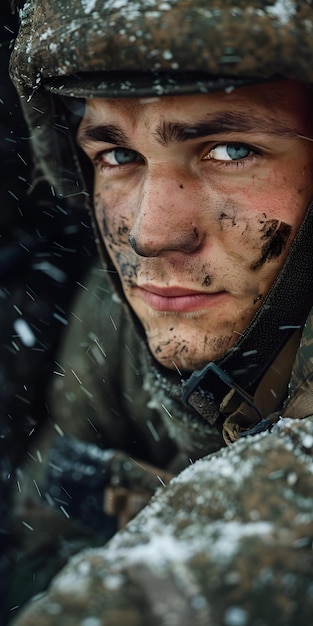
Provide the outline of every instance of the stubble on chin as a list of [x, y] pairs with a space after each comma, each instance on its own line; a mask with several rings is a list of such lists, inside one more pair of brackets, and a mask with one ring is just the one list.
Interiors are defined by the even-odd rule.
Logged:
[[170, 369], [179, 369], [183, 371], [192, 371], [204, 367], [208, 362], [216, 360], [226, 352], [237, 340], [239, 336], [232, 333], [210, 337], [205, 334], [201, 341], [196, 335], [189, 339], [183, 338], [179, 332], [175, 331], [174, 323], [166, 337], [160, 335], [159, 331], [155, 330], [146, 331], [147, 341], [151, 352], [155, 359], [163, 366]]

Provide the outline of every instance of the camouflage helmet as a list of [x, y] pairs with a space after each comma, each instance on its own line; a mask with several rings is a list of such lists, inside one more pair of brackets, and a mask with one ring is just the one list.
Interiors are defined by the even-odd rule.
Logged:
[[292, 77], [311, 83], [313, 75], [313, 14], [312, 3], [307, 0], [69, 0], [28, 0], [21, 12], [21, 28], [12, 59], [12, 73], [19, 91], [30, 95], [42, 86], [57, 92], [78, 97], [123, 96], [209, 91], [229, 84], [257, 78], [268, 79], [279, 76]]

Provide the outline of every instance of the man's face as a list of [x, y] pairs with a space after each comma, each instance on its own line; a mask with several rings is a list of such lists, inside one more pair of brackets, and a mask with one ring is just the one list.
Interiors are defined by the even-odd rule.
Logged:
[[294, 81], [280, 81], [215, 94], [141, 99], [89, 99], [78, 135], [79, 144], [95, 165], [94, 197], [95, 214], [106, 247], [119, 275], [126, 298], [145, 330], [151, 352], [163, 366], [188, 370], [199, 368], [220, 356], [233, 345], [246, 328], [263, 301], [282, 266], [313, 196], [313, 152], [311, 110], [311, 96], [304, 86]]

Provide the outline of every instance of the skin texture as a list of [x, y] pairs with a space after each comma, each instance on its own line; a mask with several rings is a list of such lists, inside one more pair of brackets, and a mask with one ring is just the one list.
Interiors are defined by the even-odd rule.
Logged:
[[206, 95], [117, 100], [89, 99], [78, 133], [78, 143], [94, 164], [94, 204], [96, 218], [108, 252], [118, 272], [127, 300], [144, 327], [151, 352], [163, 366], [191, 371], [220, 356], [235, 343], [255, 314], [283, 265], [291, 245], [313, 196], [312, 166], [313, 154], [311, 111], [311, 94], [303, 84], [287, 80]]

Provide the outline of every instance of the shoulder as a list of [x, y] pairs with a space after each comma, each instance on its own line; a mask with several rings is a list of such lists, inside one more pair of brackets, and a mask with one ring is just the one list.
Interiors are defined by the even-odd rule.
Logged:
[[17, 621], [18, 626], [34, 624], [56, 625], [50, 607], [60, 606], [65, 625], [74, 623], [79, 601], [80, 614], [106, 620], [106, 625], [114, 624], [114, 615], [121, 615], [121, 624], [132, 616], [134, 626], [140, 626], [146, 623], [162, 625], [168, 624], [168, 616], [173, 615], [174, 624], [257, 625], [308, 623], [313, 607], [311, 588], [313, 569], [311, 554], [312, 531], [311, 496], [313, 484], [311, 456], [313, 440], [313, 418], [302, 420], [281, 420], [272, 432], [250, 437], [199, 461], [185, 470], [164, 489], [160, 489], [146, 508], [122, 531], [117, 534], [106, 547], [86, 551], [76, 557], [55, 579], [47, 595], [29, 607], [29, 616]]

